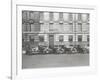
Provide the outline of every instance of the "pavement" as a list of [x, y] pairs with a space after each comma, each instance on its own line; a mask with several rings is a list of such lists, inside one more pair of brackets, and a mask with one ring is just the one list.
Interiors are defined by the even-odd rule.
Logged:
[[89, 66], [89, 54], [57, 54], [53, 55], [55, 54], [41, 55], [27, 55], [23, 54], [22, 57], [22, 69], [38, 68], [44, 68], [59, 67], [68, 67], [83, 66]]

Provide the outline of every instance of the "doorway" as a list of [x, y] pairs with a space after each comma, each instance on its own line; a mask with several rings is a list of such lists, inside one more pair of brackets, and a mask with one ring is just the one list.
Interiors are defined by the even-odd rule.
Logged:
[[49, 34], [49, 46], [54, 47], [54, 35], [53, 34]]

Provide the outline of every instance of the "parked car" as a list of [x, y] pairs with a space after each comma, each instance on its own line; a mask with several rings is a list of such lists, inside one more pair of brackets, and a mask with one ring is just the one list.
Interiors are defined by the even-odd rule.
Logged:
[[56, 51], [58, 54], [62, 54], [66, 51], [61, 47], [58, 47]]
[[87, 53], [89, 53], [89, 47], [85, 47], [84, 49], [83, 47], [84, 53], [84, 54]]
[[32, 54], [39, 54], [39, 50], [38, 45], [37, 47], [33, 47], [32, 50]]
[[49, 54], [53, 52], [52, 49], [51, 49], [48, 47], [46, 47], [43, 51], [44, 54]]
[[72, 47], [74, 48], [71, 48], [71, 53], [75, 53], [73, 54], [77, 53], [77, 51], [76, 47]]
[[26, 50], [23, 49], [22, 52], [22, 54], [26, 54]]

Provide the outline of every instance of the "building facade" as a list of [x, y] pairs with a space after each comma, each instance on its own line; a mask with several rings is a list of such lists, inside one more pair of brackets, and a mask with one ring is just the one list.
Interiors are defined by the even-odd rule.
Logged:
[[22, 11], [22, 42], [25, 43], [30, 43], [31, 46], [36, 46], [40, 45], [47, 46], [53, 46], [66, 45], [64, 46], [68, 47], [76, 45], [79, 45], [84, 47], [85, 46], [89, 46], [89, 14], [87, 13], [72, 13], [68, 12], [70, 13], [64, 12], [55, 12], [39, 11]]

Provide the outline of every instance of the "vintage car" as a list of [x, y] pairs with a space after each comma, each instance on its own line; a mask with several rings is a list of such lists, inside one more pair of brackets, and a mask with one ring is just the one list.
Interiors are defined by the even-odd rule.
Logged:
[[58, 54], [63, 54], [65, 51], [63, 48], [59, 47], [58, 47], [56, 51]]
[[39, 54], [40, 51], [38, 47], [33, 47], [31, 53], [34, 54]]
[[77, 53], [77, 51], [76, 47], [72, 47], [71, 50], [71, 52], [74, 53], [72, 54]]
[[45, 49], [44, 47], [43, 53], [46, 54], [51, 54], [52, 53], [52, 49], [48, 47], [46, 47]]

